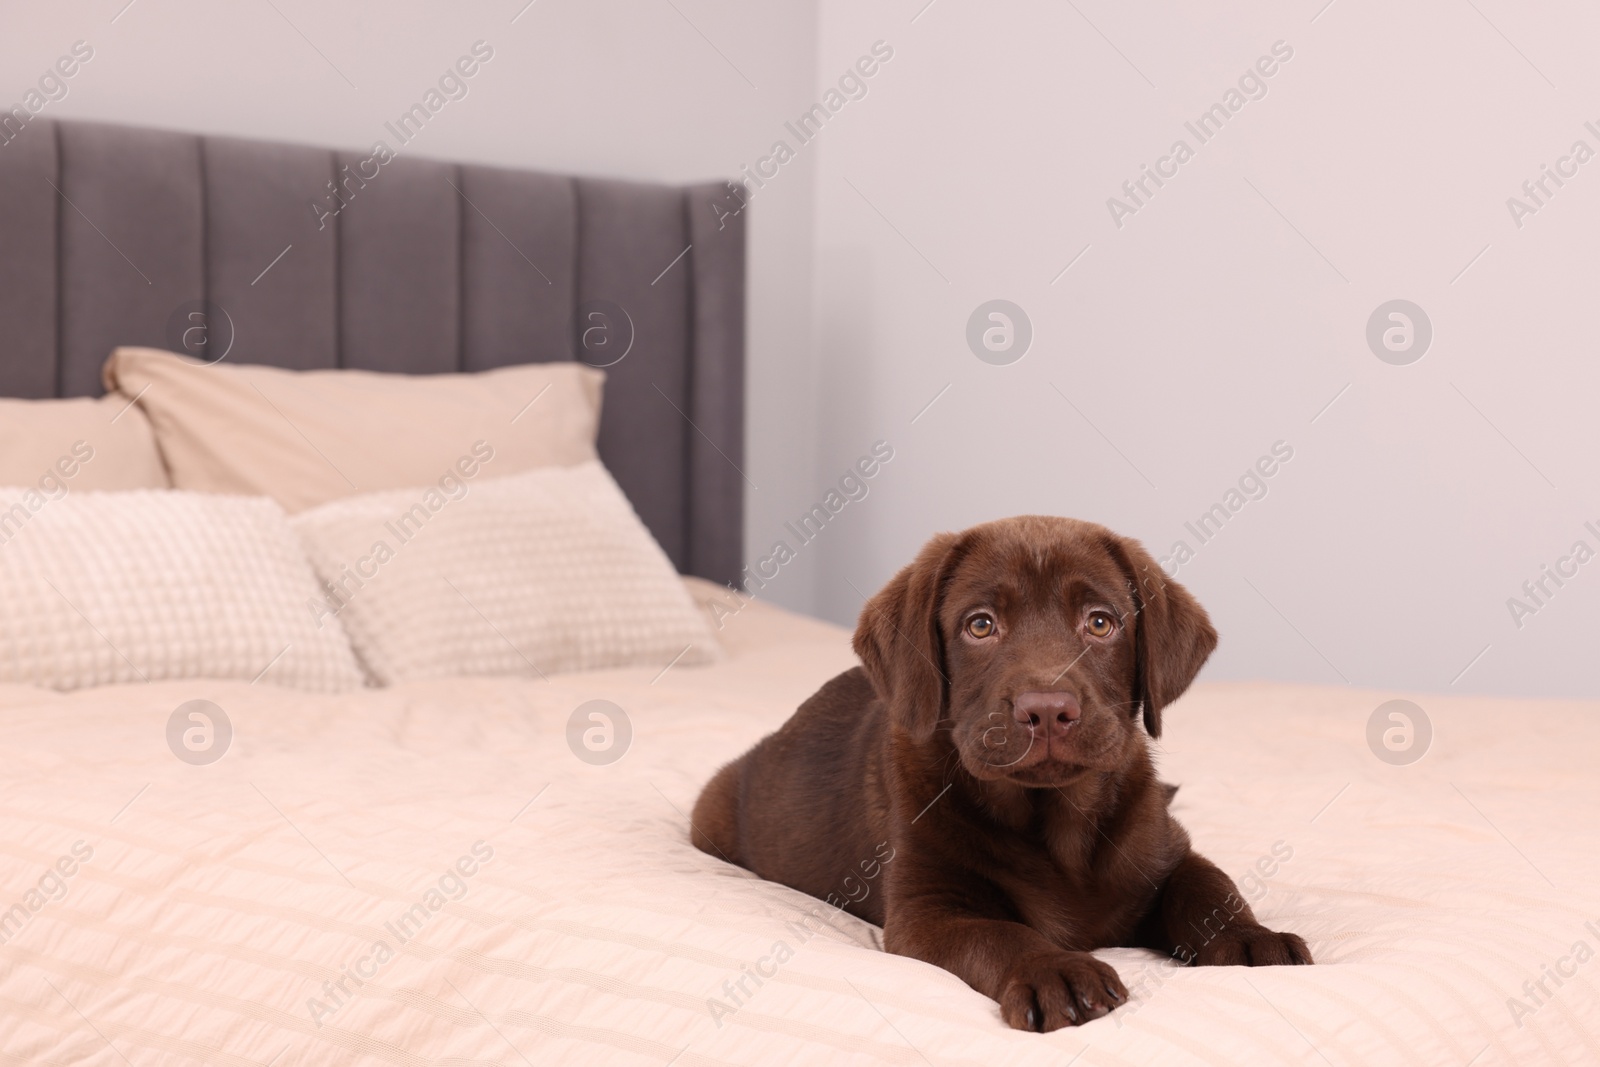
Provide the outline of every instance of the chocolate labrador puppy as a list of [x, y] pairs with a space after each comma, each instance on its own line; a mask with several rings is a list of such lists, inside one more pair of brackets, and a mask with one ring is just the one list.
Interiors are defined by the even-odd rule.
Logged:
[[845, 909], [883, 927], [885, 949], [946, 968], [998, 1003], [1005, 1022], [1018, 1029], [1048, 1031], [1101, 1017], [1128, 999], [1117, 973], [1090, 952], [1108, 946], [1146, 946], [1195, 965], [1311, 964], [1304, 940], [1260, 925], [1228, 875], [1192, 850], [1188, 836], [1167, 810], [1170, 788], [1158, 781], [1149, 751], [1165, 708], [1185, 691], [1217, 643], [1204, 609], [1137, 544], [1095, 524], [1027, 515], [936, 537], [863, 608], [853, 642], [863, 664], [827, 682], [782, 728], [716, 774], [695, 805], [691, 836], [697, 848], [817, 897], [839, 900], [842, 887], [882, 872], [881, 891], [843, 894]]

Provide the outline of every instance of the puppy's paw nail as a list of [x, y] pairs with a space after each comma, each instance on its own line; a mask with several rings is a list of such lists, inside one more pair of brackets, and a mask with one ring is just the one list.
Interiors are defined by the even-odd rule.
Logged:
[[1026, 1018], [1027, 1029], [1031, 1031], [1039, 1031], [1041, 1024], [1039, 1012], [1037, 1008], [1031, 1007], [1027, 1009]]

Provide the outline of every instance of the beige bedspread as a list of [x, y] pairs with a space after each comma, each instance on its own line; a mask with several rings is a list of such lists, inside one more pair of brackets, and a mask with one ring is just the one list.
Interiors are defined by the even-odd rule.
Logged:
[[[1393, 694], [1277, 685], [1201, 685], [1168, 713], [1161, 765], [1198, 847], [1247, 886], [1262, 920], [1306, 936], [1320, 966], [1289, 969], [1175, 969], [1140, 951], [1106, 951], [1135, 995], [1129, 1006], [1087, 1026], [1040, 1037], [1005, 1029], [994, 1004], [942, 970], [879, 952], [876, 929], [838, 913], [815, 935], [796, 925], [818, 903], [694, 851], [686, 839], [686, 813], [710, 772], [778, 724], [824, 679], [854, 663], [843, 632], [753, 604], [727, 622], [722, 663], [516, 680], [452, 680], [326, 698], [238, 683], [173, 683], [60, 693], [0, 688], [0, 1037], [0, 1064], [629, 1064], [1213, 1064], [1473, 1064], [1600, 1062], [1600, 792], [1600, 705], [1416, 696], [1436, 730], [1430, 752], [1411, 767], [1380, 763], [1364, 741], [1368, 714]], [[193, 767], [168, 750], [167, 721], [178, 705], [199, 697], [223, 707], [236, 734], [219, 762]], [[587, 765], [567, 745], [568, 716], [591, 699], [615, 701], [632, 723], [631, 748], [612, 765]]]

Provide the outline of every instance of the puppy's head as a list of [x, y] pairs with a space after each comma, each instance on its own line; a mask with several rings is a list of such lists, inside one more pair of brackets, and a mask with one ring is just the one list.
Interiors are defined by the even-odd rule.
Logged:
[[915, 743], [928, 744], [946, 730], [966, 770], [977, 778], [1041, 787], [1063, 784], [1088, 771], [1116, 771], [1142, 743], [1138, 720], [1151, 737], [1159, 736], [1162, 710], [1188, 687], [1217, 642], [1206, 612], [1184, 588], [1164, 575], [1148, 551], [1100, 526], [1064, 518], [1023, 516], [938, 536], [863, 607], [853, 644], [896, 726]]

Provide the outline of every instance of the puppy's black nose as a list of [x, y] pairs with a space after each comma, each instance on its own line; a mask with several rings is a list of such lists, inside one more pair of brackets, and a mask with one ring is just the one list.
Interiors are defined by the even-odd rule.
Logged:
[[1034, 736], [1041, 737], [1064, 734], [1072, 724], [1081, 718], [1082, 710], [1078, 700], [1074, 694], [1057, 691], [1031, 691], [1018, 694], [1013, 701], [1015, 721], [1028, 727]]

